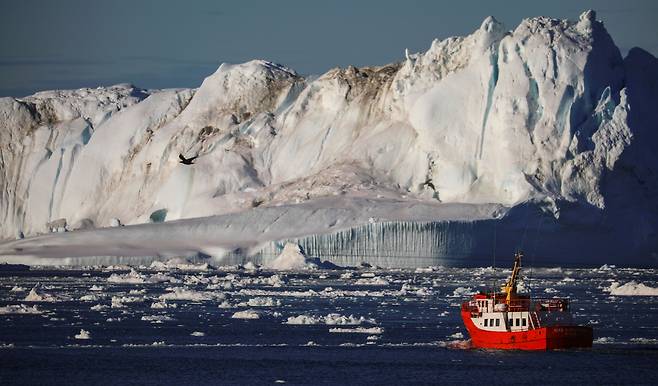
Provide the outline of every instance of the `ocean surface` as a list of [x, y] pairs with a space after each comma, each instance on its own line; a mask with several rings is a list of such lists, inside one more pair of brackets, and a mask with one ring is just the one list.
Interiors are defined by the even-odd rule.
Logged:
[[459, 314], [459, 304], [470, 294], [502, 283], [508, 272], [486, 268], [462, 268], [315, 270], [296, 272], [276, 272], [238, 267], [213, 268], [202, 265], [155, 265], [151, 267], [69, 268], [34, 268], [21, 272], [0, 272], [0, 384], [141, 384], [396, 384], [658, 384], [658, 296], [634, 296], [630, 293], [649, 292], [658, 287], [658, 270], [648, 269], [626, 269], [604, 266], [598, 269], [540, 268], [525, 271], [524, 288], [536, 297], [566, 297], [570, 299], [577, 322], [594, 326], [593, 349], [544, 352], [518, 352], [472, 349]]

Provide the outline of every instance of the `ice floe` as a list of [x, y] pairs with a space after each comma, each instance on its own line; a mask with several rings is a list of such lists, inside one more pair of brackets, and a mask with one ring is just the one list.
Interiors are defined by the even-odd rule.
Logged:
[[363, 317], [356, 317], [352, 315], [345, 316], [335, 313], [331, 313], [325, 316], [317, 316], [304, 314], [289, 317], [283, 324], [298, 325], [313, 325], [317, 324], [336, 325], [359, 325], [363, 323], [376, 324], [376, 320]]
[[91, 339], [91, 335], [89, 331], [82, 329], [81, 329], [79, 333], [74, 336], [75, 339], [82, 340], [87, 340]]
[[463, 297], [471, 295], [475, 293], [475, 291], [473, 291], [471, 287], [457, 287], [453, 292], [452, 297]]
[[170, 292], [159, 296], [159, 300], [179, 300], [200, 301], [221, 300], [225, 299], [226, 295], [222, 292], [212, 291], [214, 292], [206, 291], [197, 291], [180, 287], [176, 287]]
[[612, 282], [610, 286], [604, 289], [604, 291], [608, 292], [612, 295], [617, 296], [658, 296], [658, 288], [650, 287], [642, 283], [639, 283], [635, 281], [631, 281], [622, 285], [616, 281]]
[[259, 319], [260, 317], [260, 313], [256, 311], [250, 310], [245, 310], [243, 311], [238, 311], [234, 313], [231, 317], [231, 318], [236, 319]]
[[281, 253], [277, 258], [265, 265], [266, 268], [276, 270], [296, 270], [307, 269], [311, 267], [307, 262], [307, 258], [299, 245], [292, 243], [286, 243]]
[[258, 298], [253, 298], [248, 300], [246, 304], [251, 307], [276, 307], [281, 305], [281, 301], [279, 300], [274, 299], [271, 297], [256, 297]]
[[383, 334], [384, 329], [380, 327], [371, 327], [367, 328], [361, 327], [357, 327], [355, 328], [330, 328], [329, 331], [331, 333], [354, 333], [374, 335], [379, 334]]
[[160, 301], [156, 302], [153, 302], [150, 307], [153, 309], [161, 309], [176, 308], [179, 306], [175, 303], [169, 303], [165, 301]]
[[364, 277], [366, 278], [361, 278], [356, 280], [355, 284], [358, 285], [381, 286], [388, 286], [389, 282], [386, 280], [380, 277]]
[[9, 305], [0, 307], [0, 315], [39, 315], [43, 313], [35, 305], [29, 306], [22, 304], [16, 305]]
[[31, 289], [27, 296], [22, 301], [31, 302], [56, 302], [60, 301], [69, 300], [68, 297], [51, 295], [46, 293], [39, 293], [37, 290], [38, 285]]
[[141, 321], [146, 321], [160, 323], [167, 321], [174, 321], [175, 319], [169, 316], [165, 315], [146, 315], [141, 317]]

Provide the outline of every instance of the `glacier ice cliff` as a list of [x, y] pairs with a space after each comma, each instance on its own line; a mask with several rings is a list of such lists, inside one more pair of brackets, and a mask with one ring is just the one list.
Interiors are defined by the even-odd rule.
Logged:
[[[527, 19], [510, 32], [490, 16], [472, 35], [433, 41], [426, 53], [406, 53], [402, 62], [377, 67], [333, 69], [312, 80], [280, 65], [260, 60], [235, 65], [223, 64], [196, 89], [143, 90], [127, 84], [104, 88], [40, 92], [25, 98], [0, 98], [0, 240], [0, 255], [17, 260], [41, 257], [209, 255], [214, 257], [253, 256], [262, 260], [277, 255], [287, 239], [300, 243], [309, 255], [337, 261], [385, 259], [387, 265], [405, 265], [396, 261], [423, 257], [438, 263], [490, 257], [494, 248], [500, 254], [523, 246], [543, 262], [609, 262], [645, 265], [658, 265], [658, 169], [656, 127], [658, 120], [658, 59], [636, 47], [624, 58], [593, 11], [586, 11], [575, 21], [539, 17]], [[178, 155], [199, 156], [194, 165], [179, 165]]]

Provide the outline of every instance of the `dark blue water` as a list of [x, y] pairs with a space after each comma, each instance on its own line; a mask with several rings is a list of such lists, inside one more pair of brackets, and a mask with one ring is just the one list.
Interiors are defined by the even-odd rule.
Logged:
[[[425, 272], [406, 270], [317, 271], [277, 274], [265, 271], [211, 270], [200, 272], [138, 270], [131, 280], [145, 283], [119, 283], [107, 281], [112, 272], [68, 270], [36, 270], [20, 273], [3, 273], [0, 282], [0, 384], [274, 384], [483, 384], [656, 384], [658, 373], [658, 296], [612, 296], [606, 290], [613, 283], [623, 284], [633, 281], [656, 289], [658, 280], [655, 270], [623, 269], [535, 269], [525, 283], [535, 297], [569, 296], [577, 321], [594, 326], [595, 344], [591, 350], [544, 352], [508, 352], [470, 349], [459, 315], [459, 304], [469, 292], [485, 289], [495, 277], [491, 270], [447, 268]], [[24, 300], [33, 286], [43, 301], [32, 302]], [[239, 311], [251, 311], [258, 319], [233, 319]], [[75, 339], [82, 329], [89, 332], [89, 339]], [[23, 304], [30, 314], [19, 314], [15, 306]], [[288, 324], [289, 317], [293, 321], [304, 319], [312, 324]], [[177, 293], [186, 300], [162, 300]], [[501, 272], [496, 275], [500, 284], [505, 274]], [[151, 308], [154, 303], [169, 308]], [[103, 287], [98, 291], [91, 291], [92, 286]]]

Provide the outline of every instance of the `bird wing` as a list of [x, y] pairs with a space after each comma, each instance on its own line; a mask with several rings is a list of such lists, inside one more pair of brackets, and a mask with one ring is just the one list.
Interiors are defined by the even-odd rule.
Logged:
[[179, 157], [181, 161], [189, 161], [181, 154], [179, 154]]
[[193, 157], [192, 157], [188, 159], [188, 161], [192, 161], [196, 159], [197, 157], [198, 159], [198, 155]]

